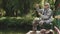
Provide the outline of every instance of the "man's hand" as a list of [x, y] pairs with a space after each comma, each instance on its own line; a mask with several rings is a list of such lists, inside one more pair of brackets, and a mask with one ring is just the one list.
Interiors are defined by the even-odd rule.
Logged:
[[39, 8], [39, 4], [37, 4], [36, 3], [35, 8]]
[[38, 12], [39, 16], [40, 16], [43, 14], [39, 13]]

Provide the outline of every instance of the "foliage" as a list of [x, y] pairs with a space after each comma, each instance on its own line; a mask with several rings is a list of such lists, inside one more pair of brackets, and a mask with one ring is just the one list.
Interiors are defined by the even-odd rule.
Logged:
[[[31, 29], [32, 27], [31, 26], [32, 26], [32, 21], [34, 20], [30, 18], [27, 19], [27, 18], [20, 18], [20, 17], [17, 18], [17, 17], [6, 17], [3, 19], [1, 18], [1, 20], [0, 20], [0, 28], [2, 28], [2, 29], [7, 29], [7, 28], [23, 28], [23, 29], [26, 29], [26, 28]], [[18, 19], [19, 18], [19, 19]], [[31, 27], [31, 28], [30, 27]]]
[[[0, 8], [1, 8], [6, 12], [5, 16], [20, 16], [28, 14], [30, 11], [30, 10], [34, 10], [34, 7], [36, 3], [40, 4], [41, 5], [41, 9], [42, 8], [44, 1], [44, 0], [37, 0], [39, 1], [35, 0], [0, 0], [0, 6], [1, 4]], [[45, 1], [49, 2], [51, 5], [51, 7], [54, 7], [54, 1], [52, 0], [47, 1], [47, 0]]]
[[[56, 2], [53, 0], [46, 0], [47, 1], [44, 0], [37, 0], [39, 1], [35, 0], [0, 0], [0, 17], [5, 16], [7, 17], [5, 18], [1, 18], [0, 21], [1, 26], [4, 27], [4, 26], [8, 27], [12, 26], [13, 27], [18, 27], [18, 26], [27, 27], [28, 25], [32, 25], [32, 22], [35, 16], [36, 17], [37, 16], [35, 11], [34, 8], [35, 4], [37, 3], [41, 5], [40, 7], [42, 8], [44, 4], [43, 5], [44, 1], [47, 2], [49, 2], [51, 6], [51, 9], [53, 9], [57, 8], [58, 5], [60, 0], [56, 0]], [[20, 18], [17, 18], [18, 15]], [[55, 3], [55, 7], [54, 5]], [[12, 19], [11, 17], [12, 15]], [[55, 22], [55, 21], [54, 20], [54, 22]], [[25, 26], [25, 25], [26, 25], [27, 26]]]
[[[32, 22], [34, 18], [31, 19], [31, 17], [27, 18], [29, 17], [22, 17], [24, 18], [18, 17], [5, 17], [4, 19], [0, 18], [0, 25], [2, 29], [6, 28], [4, 29], [11, 28], [20, 28], [27, 29], [25, 28], [32, 29]], [[58, 26], [56, 22], [56, 21], [55, 19], [52, 23], [54, 24], [51, 26], [55, 26], [54, 25]], [[47, 28], [47, 27], [46, 26], [46, 28]], [[49, 27], [48, 26], [48, 28], [49, 28]], [[52, 27], [52, 28], [53, 28], [54, 27]]]

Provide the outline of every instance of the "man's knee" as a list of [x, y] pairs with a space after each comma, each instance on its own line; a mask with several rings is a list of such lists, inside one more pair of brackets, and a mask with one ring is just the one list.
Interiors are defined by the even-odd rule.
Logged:
[[37, 25], [39, 22], [39, 18], [35, 18], [33, 21], [33, 25]]

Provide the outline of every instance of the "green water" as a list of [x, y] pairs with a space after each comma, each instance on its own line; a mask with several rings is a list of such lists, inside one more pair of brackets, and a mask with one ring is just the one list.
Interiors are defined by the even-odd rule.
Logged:
[[23, 32], [14, 32], [10, 31], [12, 32], [0, 32], [0, 34], [26, 34]]
[[25, 34], [29, 31], [23, 30], [25, 29], [19, 29], [15, 30], [11, 29], [13, 30], [8, 30], [4, 29], [6, 30], [0, 30], [0, 34]]
[[27, 32], [19, 31], [0, 31], [0, 34], [25, 34]]
[[19, 31], [0, 31], [0, 34], [25, 34], [27, 32]]
[[[11, 31], [5, 32], [7, 31], [3, 32], [0, 31], [0, 34], [26, 34], [26, 32], [17, 32]], [[56, 33], [55, 32], [55, 34], [56, 34]]]
[[[22, 29], [15, 29], [17, 30], [13, 29], [3, 29], [5, 30], [0, 30], [0, 34], [25, 34], [30, 30]], [[56, 33], [55, 32], [55, 34], [56, 34]]]

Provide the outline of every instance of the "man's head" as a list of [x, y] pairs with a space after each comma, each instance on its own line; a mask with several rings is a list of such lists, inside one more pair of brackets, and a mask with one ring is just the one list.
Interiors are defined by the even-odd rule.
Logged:
[[50, 8], [50, 4], [49, 3], [45, 3], [44, 6], [45, 10], [46, 9]]

